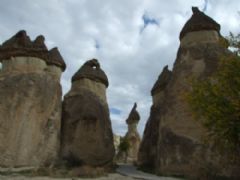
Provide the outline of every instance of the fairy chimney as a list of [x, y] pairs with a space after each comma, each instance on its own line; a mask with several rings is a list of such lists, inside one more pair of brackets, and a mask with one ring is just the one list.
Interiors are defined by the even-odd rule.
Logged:
[[[200, 11], [195, 7], [192, 8], [193, 13], [192, 17], [185, 24], [180, 34], [180, 45], [174, 65], [171, 73], [164, 69], [160, 77], [164, 74], [167, 80], [164, 84], [163, 88], [158, 88], [158, 92], [153, 89], [153, 98], [158, 93], [159, 98], [155, 98], [147, 124], [145, 128], [143, 139], [140, 146], [139, 161], [139, 166], [149, 167], [148, 164], [158, 173], [168, 175], [173, 175], [197, 177], [207, 165], [211, 164], [211, 167], [218, 177], [224, 176], [231, 177], [233, 172], [230, 165], [224, 159], [224, 157], [218, 155], [213, 149], [206, 146], [202, 140], [206, 133], [206, 129], [202, 126], [200, 122], [195, 119], [185, 97], [186, 93], [192, 90], [190, 80], [192, 77], [203, 80], [210, 77], [215, 72], [222, 57], [231, 54], [226, 47], [221, 44], [222, 37], [220, 34], [220, 25], [211, 18]], [[154, 137], [154, 143], [151, 138], [151, 137]], [[155, 135], [151, 132], [157, 132]], [[202, 164], [198, 162], [203, 162]]]
[[137, 110], [136, 111], [137, 105], [136, 103], [135, 103], [126, 121], [126, 122], [128, 126], [128, 130], [124, 138], [126, 139], [129, 144], [129, 148], [127, 154], [127, 162], [129, 163], [133, 163], [137, 161], [137, 157], [140, 143], [141, 141], [140, 136], [137, 130], [137, 126], [139, 122], [140, 118], [140, 116]]
[[0, 61], [2, 64], [2, 69], [0, 72], [0, 125], [0, 167], [38, 167], [51, 165], [57, 158], [60, 145], [61, 104], [61, 100], [62, 92], [60, 84], [60, 79], [61, 73], [65, 70], [66, 66], [58, 50], [49, 51], [44, 43], [44, 36], [39, 36], [32, 42], [26, 32], [22, 30], [6, 41], [0, 47]]
[[113, 142], [113, 136], [106, 95], [106, 89], [108, 86], [108, 80], [106, 75], [100, 66], [98, 60], [92, 59], [83, 64], [83, 66], [72, 76], [72, 86], [69, 92], [65, 95], [63, 105], [62, 130], [61, 155], [64, 160], [66, 160], [69, 165], [76, 166], [86, 165], [95, 166], [104, 166], [112, 163], [113, 157], [115, 152]]

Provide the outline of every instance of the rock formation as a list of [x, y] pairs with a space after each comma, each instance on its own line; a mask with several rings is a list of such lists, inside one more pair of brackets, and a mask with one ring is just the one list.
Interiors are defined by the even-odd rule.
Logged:
[[171, 75], [171, 71], [168, 70], [168, 66], [165, 66], [162, 72], [159, 76], [151, 91], [152, 98], [153, 104], [151, 108], [150, 115], [145, 127], [143, 139], [141, 145], [139, 149], [138, 160], [138, 164], [141, 166], [148, 167], [146, 168], [152, 169], [155, 167], [155, 163], [157, 155], [157, 144], [159, 135], [159, 131], [160, 113], [161, 109], [164, 105], [164, 98], [165, 94], [164, 91], [167, 86], [169, 81], [170, 81]]
[[[221, 176], [231, 176], [230, 166], [224, 168], [224, 163], [220, 163], [221, 158], [213, 151], [202, 142], [202, 137], [206, 134], [206, 130], [194, 118], [184, 96], [191, 89], [190, 78], [194, 77], [202, 79], [206, 78], [216, 71], [217, 66], [221, 57], [230, 53], [220, 42], [222, 38], [220, 34], [220, 25], [200, 11], [196, 8], [193, 8], [193, 15], [184, 26], [180, 34], [180, 46], [178, 50], [177, 57], [172, 72], [165, 67], [163, 71], [152, 90], [153, 102], [150, 117], [147, 123], [139, 154], [139, 166], [152, 165], [157, 173], [172, 175], [190, 175], [197, 176], [198, 172], [208, 168], [210, 164], [213, 172]], [[204, 161], [204, 164], [199, 163]]]
[[140, 143], [141, 141], [140, 136], [137, 130], [137, 126], [140, 119], [140, 116], [136, 109], [137, 108], [137, 104], [135, 103], [126, 121], [126, 122], [128, 126], [128, 131], [126, 134], [124, 138], [129, 142], [129, 148], [127, 154], [127, 162], [132, 163], [137, 161], [137, 157]]
[[61, 72], [65, 70], [66, 66], [60, 54], [56, 48], [49, 51], [45, 45], [43, 36], [39, 36], [32, 42], [25, 31], [20, 31], [15, 35], [0, 46], [0, 61], [2, 64], [2, 69], [0, 72], [0, 156], [0, 167], [35, 167], [51, 165], [56, 160], [60, 145], [60, 138], [61, 106], [61, 97], [62, 95], [60, 83]]
[[118, 135], [114, 134], [113, 139], [114, 137], [114, 141], [115, 155], [117, 155], [118, 154], [119, 148], [121, 137], [122, 136]]
[[63, 105], [62, 130], [61, 152], [62, 158], [66, 160], [69, 165], [76, 166], [86, 165], [93, 166], [103, 166], [111, 163], [114, 156], [113, 134], [112, 132], [108, 106], [106, 96], [106, 89], [108, 86], [108, 80], [106, 75], [100, 67], [100, 65], [96, 59], [94, 59], [86, 62], [75, 74], [72, 78], [72, 86], [70, 91], [65, 95]]
[[140, 119], [140, 116], [137, 110], [136, 111], [137, 105], [136, 103], [135, 103], [127, 119], [126, 118], [126, 122], [128, 126], [128, 130], [125, 136], [123, 137], [121, 137], [118, 152], [116, 156], [116, 161], [119, 163], [126, 163], [135, 164], [137, 161], [138, 153], [141, 140], [140, 136], [137, 130], [137, 126]]

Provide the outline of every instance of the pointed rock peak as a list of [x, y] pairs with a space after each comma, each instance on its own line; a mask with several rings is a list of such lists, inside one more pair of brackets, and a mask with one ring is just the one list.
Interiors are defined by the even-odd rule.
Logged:
[[167, 65], [163, 68], [163, 72], [161, 73], [165, 73], [169, 71], [168, 69], [168, 65]]
[[101, 69], [100, 64], [97, 59], [92, 59], [87, 61], [86, 61], [80, 69], [76, 72], [72, 78], [72, 82], [76, 81], [83, 78], [87, 78], [93, 80], [97, 82], [100, 82], [106, 85], [107, 88], [109, 84], [108, 81], [108, 79], [104, 71]]
[[126, 121], [128, 123], [126, 124], [131, 124], [138, 123], [139, 119], [140, 121], [140, 116], [137, 110], [136, 111], [137, 106], [137, 103], [134, 103], [134, 105]]
[[66, 65], [63, 58], [60, 53], [57, 47], [53, 48], [49, 51], [49, 59], [47, 60], [47, 64], [51, 65], [55, 65], [61, 68], [63, 72], [66, 68]]
[[180, 34], [180, 40], [188, 33], [190, 32], [206, 30], [214, 30], [220, 33], [220, 25], [214, 20], [210, 17], [206, 15], [197, 8], [199, 7], [192, 7], [192, 10], [193, 14], [189, 20], [187, 21], [182, 30]]
[[38, 35], [40, 36], [37, 36], [33, 43], [35, 48], [41, 48], [47, 50], [47, 48], [45, 44], [45, 39], [43, 35]]
[[201, 11], [197, 8], [199, 7], [192, 7], [192, 10], [193, 14], [201, 13]]
[[24, 37], [22, 38], [27, 37], [27, 34], [25, 30], [21, 30], [15, 34], [15, 37], [17, 38], [21, 38]]
[[162, 71], [158, 78], [158, 79], [154, 85], [151, 91], [151, 94], [154, 95], [163, 90], [164, 90], [164, 89], [167, 85], [171, 77], [172, 73], [169, 69], [168, 71], [168, 66], [165, 66]]
[[136, 110], [137, 106], [137, 103], [135, 102], [133, 107], [132, 110]]

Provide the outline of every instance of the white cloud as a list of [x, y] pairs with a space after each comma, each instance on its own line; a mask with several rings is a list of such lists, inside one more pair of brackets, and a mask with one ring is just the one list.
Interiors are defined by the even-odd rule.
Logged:
[[[70, 89], [71, 77], [86, 60], [93, 58], [98, 58], [104, 71], [108, 76], [110, 85], [107, 91], [109, 106], [120, 110], [121, 114], [111, 114], [113, 128], [114, 132], [123, 134], [127, 131], [125, 121], [132, 107], [134, 102], [138, 102], [138, 109], [141, 116], [141, 120], [139, 124], [139, 129], [142, 134], [147, 117], [148, 119], [151, 102], [150, 91], [162, 69], [166, 64], [171, 68], [176, 56], [177, 49], [179, 44], [179, 34], [182, 27], [187, 20], [191, 15], [191, 6], [199, 6], [202, 10], [206, 5], [204, 0], [190, 0], [186, 1], [178, 0], [170, 0], [166, 1], [162, 0], [101, 0], [34, 0], [0, 0], [0, 19], [1, 23], [0, 30], [1, 34], [0, 38], [1, 42], [7, 39], [21, 29], [25, 29], [32, 39], [41, 33], [45, 36], [48, 47], [58, 46], [61, 53], [67, 64], [67, 69], [64, 73], [61, 81], [64, 93]], [[239, 32], [239, 17], [240, 3], [236, 0], [208, 0], [208, 5], [205, 12], [222, 25], [222, 34], [227, 35], [229, 31]], [[148, 25], [141, 34], [140, 29], [144, 26], [144, 22], [142, 18], [144, 14], [158, 21], [159, 25]], [[100, 47], [96, 48], [96, 41]]]

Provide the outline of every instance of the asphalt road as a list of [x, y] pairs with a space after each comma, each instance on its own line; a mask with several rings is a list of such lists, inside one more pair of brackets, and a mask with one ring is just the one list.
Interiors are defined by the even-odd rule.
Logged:
[[137, 168], [135, 166], [126, 164], [119, 164], [119, 166], [116, 171], [120, 174], [125, 176], [134, 178], [138, 179], [149, 180], [181, 180], [178, 178], [166, 177], [162, 177], [147, 173], [137, 170]]

